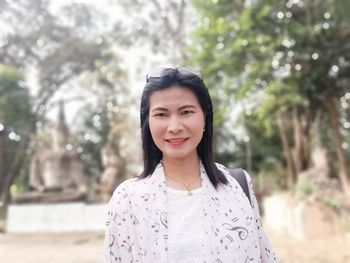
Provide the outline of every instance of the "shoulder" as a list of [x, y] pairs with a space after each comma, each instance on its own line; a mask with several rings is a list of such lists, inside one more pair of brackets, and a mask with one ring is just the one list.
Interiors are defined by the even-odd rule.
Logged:
[[133, 179], [128, 179], [124, 181], [120, 184], [117, 187], [114, 191], [112, 196], [109, 202], [109, 204], [116, 203], [120, 203], [121, 200], [124, 199], [125, 196], [128, 192], [132, 184], [134, 184], [135, 178], [131, 178]]
[[141, 179], [137, 178], [130, 178], [132, 179], [128, 179], [123, 182], [115, 189], [113, 194], [110, 200], [110, 204], [119, 205], [128, 205], [129, 201], [133, 200], [136, 196], [143, 195], [144, 192], [147, 191], [150, 179], [151, 178], [145, 178]]
[[235, 179], [231, 176], [229, 171], [227, 167], [222, 164], [218, 163], [215, 163], [215, 164], [217, 168], [226, 178], [228, 182], [228, 186], [236, 185], [235, 184]]
[[227, 176], [231, 175], [230, 174], [229, 169], [236, 168], [241, 169], [244, 173], [245, 177], [246, 177], [248, 182], [251, 182], [251, 177], [247, 171], [242, 168], [236, 167], [227, 168], [227, 167], [219, 163], [215, 163], [215, 164], [219, 170], [225, 174]]
[[114, 191], [112, 196], [109, 202], [109, 206], [112, 207], [117, 207], [122, 208], [120, 207], [126, 206], [130, 198], [130, 195], [135, 186], [135, 185], [139, 184], [139, 180], [136, 178], [132, 178], [124, 181], [120, 184], [117, 187]]
[[216, 167], [222, 172], [226, 175], [229, 175], [228, 169], [230, 168], [228, 168], [222, 164], [218, 163], [215, 163]]
[[[225, 166], [221, 164], [217, 163], [215, 163], [217, 167], [226, 177], [229, 183], [229, 185], [233, 186], [237, 186], [239, 184], [237, 181], [237, 179], [232, 176], [229, 170], [230, 169], [234, 168], [228, 168]], [[247, 182], [249, 188], [252, 188], [252, 181], [251, 177], [247, 171], [241, 168], [237, 168], [237, 169], [241, 169], [243, 172]]]
[[244, 173], [247, 180], [249, 186], [253, 185], [252, 184], [252, 180], [251, 177], [247, 171], [243, 169], [242, 169]]

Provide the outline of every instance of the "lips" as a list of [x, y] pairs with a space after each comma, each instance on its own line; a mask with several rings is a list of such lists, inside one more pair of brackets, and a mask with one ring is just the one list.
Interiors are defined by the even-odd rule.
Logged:
[[172, 146], [180, 146], [184, 144], [188, 139], [189, 138], [173, 138], [169, 139], [166, 139], [167, 142]]

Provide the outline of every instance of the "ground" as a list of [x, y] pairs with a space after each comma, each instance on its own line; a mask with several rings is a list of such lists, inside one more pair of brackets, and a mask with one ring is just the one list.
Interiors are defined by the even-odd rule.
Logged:
[[345, 234], [336, 236], [319, 239], [305, 240], [297, 240], [289, 236], [283, 232], [276, 232], [268, 231], [269, 236], [274, 247], [282, 263], [350, 263], [350, 232]]
[[0, 234], [0, 262], [3, 263], [80, 263], [92, 263], [101, 262], [102, 256], [102, 252], [103, 234], [91, 233], [70, 233], [68, 234]]
[[[101, 262], [103, 238], [103, 233], [70, 233], [66, 234], [0, 234], [0, 263], [6, 263], [90, 263]], [[296, 240], [281, 232], [279, 233], [268, 231], [268, 234], [275, 249], [280, 258], [282, 263], [328, 263], [332, 262], [341, 263], [350, 263], [350, 233], [340, 236], [304, 241]]]

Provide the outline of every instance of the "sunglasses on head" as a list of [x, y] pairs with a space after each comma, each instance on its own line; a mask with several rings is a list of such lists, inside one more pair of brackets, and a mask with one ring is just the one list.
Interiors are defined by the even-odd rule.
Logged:
[[153, 69], [150, 73], [149, 72], [146, 76], [146, 81], [147, 83], [150, 79], [151, 78], [158, 78], [162, 77], [166, 75], [171, 71], [175, 70], [181, 74], [184, 75], [190, 75], [188, 76], [194, 75], [202, 79], [202, 75], [200, 70], [195, 68], [187, 67], [163, 67]]

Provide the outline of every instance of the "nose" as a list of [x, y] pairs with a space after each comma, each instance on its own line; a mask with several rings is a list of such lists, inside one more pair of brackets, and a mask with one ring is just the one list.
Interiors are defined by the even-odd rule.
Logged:
[[171, 118], [170, 119], [168, 125], [168, 132], [177, 133], [181, 131], [182, 129], [182, 123], [180, 119], [175, 116]]

